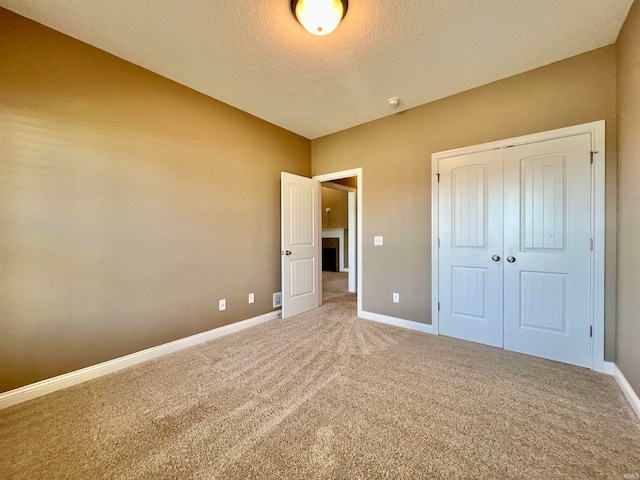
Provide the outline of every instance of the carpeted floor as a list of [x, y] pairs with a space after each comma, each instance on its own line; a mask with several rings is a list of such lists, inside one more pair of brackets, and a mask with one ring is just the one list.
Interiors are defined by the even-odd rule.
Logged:
[[355, 296], [342, 291], [347, 283], [344, 274], [329, 274], [325, 287], [325, 304], [318, 310], [286, 320], [277, 320], [0, 411], [0, 479], [162, 479], [166, 478], [231, 479], [308, 478], [539, 479], [622, 479], [640, 472], [640, 425], [612, 377], [579, 368], [453, 339], [428, 335], [355, 318]]

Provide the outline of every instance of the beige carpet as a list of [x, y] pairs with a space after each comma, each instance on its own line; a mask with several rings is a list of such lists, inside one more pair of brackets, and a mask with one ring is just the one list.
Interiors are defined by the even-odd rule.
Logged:
[[624, 474], [640, 473], [640, 426], [612, 378], [583, 369], [461, 341], [414, 332], [355, 318], [355, 296], [337, 290], [344, 288], [345, 275], [332, 274], [325, 287], [325, 304], [320, 310], [289, 319], [274, 321], [22, 404], [0, 411], [0, 478], [44, 479], [283, 478], [420, 478], [625, 479]]

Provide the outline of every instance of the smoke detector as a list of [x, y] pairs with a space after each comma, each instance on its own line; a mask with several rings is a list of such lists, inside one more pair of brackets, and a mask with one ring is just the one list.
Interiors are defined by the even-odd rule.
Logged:
[[395, 108], [399, 105], [400, 101], [401, 100], [397, 97], [393, 97], [388, 99], [388, 103], [391, 108]]

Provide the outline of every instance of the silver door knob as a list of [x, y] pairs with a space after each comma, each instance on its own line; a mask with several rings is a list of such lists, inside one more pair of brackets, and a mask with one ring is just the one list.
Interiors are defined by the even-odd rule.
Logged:
[[496, 262], [500, 261], [500, 258], [502, 258], [498, 255], [494, 255], [491, 257], [494, 262]]
[[291, 251], [287, 250], [286, 249], [285, 255], [291, 255], [292, 253]]
[[509, 256], [508, 255], [507, 260], [510, 263], [514, 263], [516, 260], [516, 258], [512, 256]]

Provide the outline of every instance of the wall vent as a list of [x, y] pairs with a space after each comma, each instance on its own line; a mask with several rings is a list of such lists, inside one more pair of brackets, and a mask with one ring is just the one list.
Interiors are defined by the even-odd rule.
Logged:
[[282, 306], [281, 292], [278, 292], [273, 294], [273, 308], [280, 307]]

